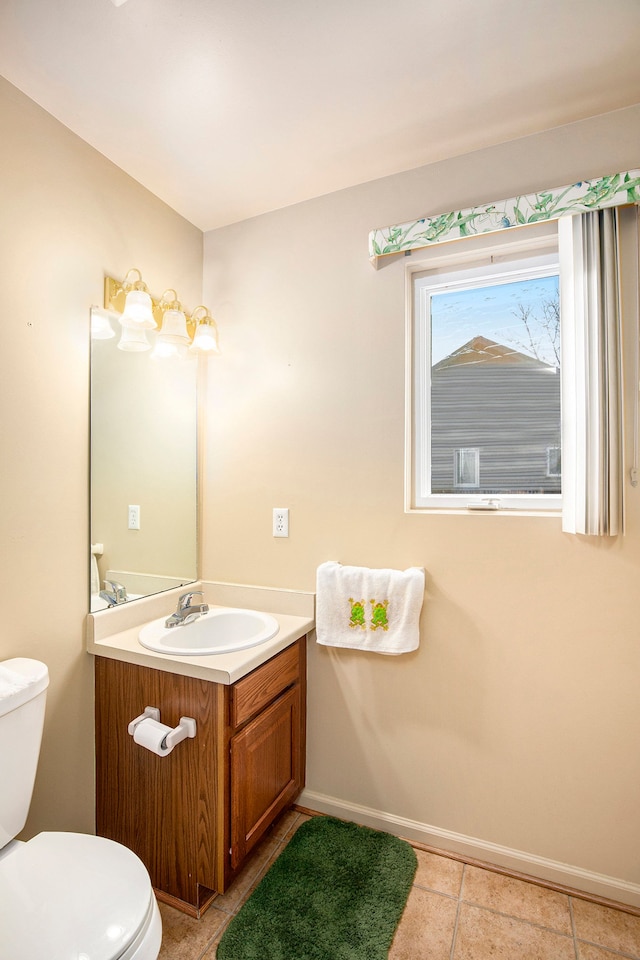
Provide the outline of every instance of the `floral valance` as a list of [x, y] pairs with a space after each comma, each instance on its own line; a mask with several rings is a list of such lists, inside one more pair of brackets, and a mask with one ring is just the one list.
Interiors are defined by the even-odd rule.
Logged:
[[403, 224], [373, 230], [369, 235], [369, 254], [372, 262], [376, 267], [379, 258], [428, 246], [432, 244], [559, 218], [563, 216], [630, 203], [640, 203], [640, 168], [629, 171], [561, 187], [433, 217], [426, 217]]

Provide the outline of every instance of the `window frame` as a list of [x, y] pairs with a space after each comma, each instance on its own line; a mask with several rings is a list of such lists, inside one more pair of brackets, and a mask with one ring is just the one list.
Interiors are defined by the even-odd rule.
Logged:
[[406, 267], [406, 326], [405, 511], [422, 513], [430, 511], [461, 512], [477, 508], [536, 515], [558, 515], [562, 507], [562, 494], [540, 494], [474, 495], [470, 488], [461, 487], [459, 493], [431, 494], [431, 341], [426, 304], [430, 294], [444, 291], [559, 274], [559, 264], [556, 223], [552, 221], [532, 227], [511, 228], [506, 235], [468, 238], [447, 244], [448, 250], [434, 248], [425, 259]]

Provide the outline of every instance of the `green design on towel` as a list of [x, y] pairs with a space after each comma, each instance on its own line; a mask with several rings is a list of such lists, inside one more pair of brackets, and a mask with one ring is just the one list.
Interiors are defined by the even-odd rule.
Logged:
[[362, 629], [366, 629], [365, 620], [365, 614], [364, 599], [356, 602], [353, 598], [349, 598], [349, 602], [351, 605], [351, 614], [349, 624], [350, 628], [359, 627]]
[[387, 608], [390, 600], [377, 601], [373, 598], [370, 602], [372, 606], [371, 631], [381, 628], [385, 631], [389, 629], [389, 624], [387, 614]]

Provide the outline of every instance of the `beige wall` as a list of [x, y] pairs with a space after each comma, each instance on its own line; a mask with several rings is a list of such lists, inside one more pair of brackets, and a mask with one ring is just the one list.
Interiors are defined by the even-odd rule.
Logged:
[[[640, 108], [633, 108], [330, 195], [206, 234], [204, 296], [218, 320], [223, 352], [209, 381], [202, 575], [209, 579], [312, 590], [317, 564], [329, 559], [373, 566], [425, 566], [427, 581], [420, 650], [397, 659], [310, 646], [307, 787], [316, 793], [617, 878], [640, 883], [638, 798], [640, 794], [639, 626], [640, 488], [628, 492], [628, 534], [612, 541], [564, 536], [558, 519], [486, 515], [408, 515], [403, 512], [405, 257], [389, 261], [376, 273], [367, 260], [367, 233], [375, 227], [638, 166], [640, 155]], [[271, 538], [272, 507], [290, 507], [290, 539]]]
[[153, 294], [174, 286], [189, 308], [201, 302], [202, 234], [4, 81], [0, 79], [1, 158], [0, 261], [2, 304], [0, 435], [2, 439], [0, 535], [0, 659], [18, 656], [37, 657], [48, 663], [51, 679], [41, 760], [27, 833], [48, 829], [92, 830], [94, 825], [92, 659], [84, 650], [84, 624], [88, 593], [88, 482], [89, 308], [102, 302], [104, 273], [121, 278], [132, 265], [140, 268]]

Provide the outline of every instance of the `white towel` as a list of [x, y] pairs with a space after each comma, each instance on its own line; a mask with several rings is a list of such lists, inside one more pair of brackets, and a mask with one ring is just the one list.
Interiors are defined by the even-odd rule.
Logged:
[[419, 620], [424, 595], [425, 577], [423, 568], [412, 567], [404, 571], [389, 569], [371, 569], [363, 567], [347, 566], [332, 561], [321, 564], [317, 571], [316, 612], [316, 626], [317, 642], [322, 645], [351, 648], [386, 654], [401, 654], [417, 649], [419, 642]]

